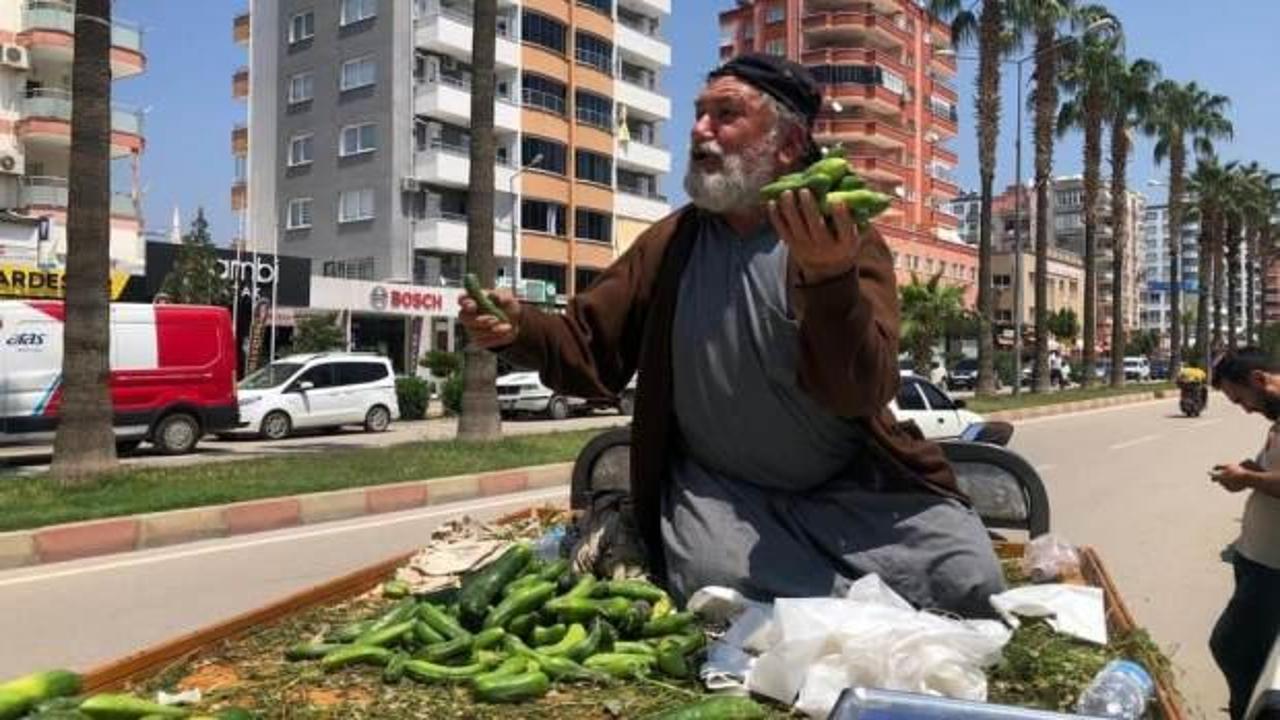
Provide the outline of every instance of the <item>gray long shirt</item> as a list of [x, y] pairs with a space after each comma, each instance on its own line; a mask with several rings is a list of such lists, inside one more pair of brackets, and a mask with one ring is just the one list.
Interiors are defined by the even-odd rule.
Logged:
[[787, 249], [767, 225], [745, 238], [718, 219], [705, 224], [681, 280], [672, 346], [675, 411], [684, 446], [672, 460], [673, 479], [664, 498], [662, 532], [672, 588], [681, 598], [706, 585], [726, 585], [758, 599], [832, 594], [864, 574], [876, 573], [916, 605], [987, 614], [986, 596], [1002, 588], [999, 567], [979, 518], [957, 502], [930, 494], [877, 492], [877, 470], [859, 425], [828, 412], [799, 388], [797, 380], [798, 322], [789, 304], [786, 286]]

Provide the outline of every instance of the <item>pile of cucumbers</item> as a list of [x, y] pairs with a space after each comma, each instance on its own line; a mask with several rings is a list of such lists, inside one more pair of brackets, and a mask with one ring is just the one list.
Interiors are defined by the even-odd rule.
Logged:
[[600, 580], [590, 575], [571, 576], [567, 560], [539, 562], [526, 544], [515, 544], [500, 555], [498, 559], [465, 578], [461, 588], [420, 598], [409, 594], [407, 586], [394, 580], [383, 586], [383, 595], [397, 600], [395, 606], [375, 617], [349, 624], [315, 640], [287, 649], [286, 658], [293, 661], [315, 660], [328, 672], [358, 665], [381, 667], [383, 681], [396, 684], [406, 678], [423, 684], [450, 683], [468, 686], [477, 702], [512, 703], [535, 699], [547, 693], [553, 683], [602, 682], [660, 674], [677, 678], [694, 678], [706, 636], [692, 613], [676, 611], [666, 591], [644, 580]]
[[803, 171], [781, 176], [760, 190], [762, 199], [766, 202], [780, 198], [786, 192], [808, 189], [818, 202], [822, 213], [829, 218], [836, 203], [848, 206], [860, 230], [865, 229], [870, 221], [888, 209], [892, 201], [890, 196], [868, 188], [864, 180], [855, 173], [847, 160], [843, 146], [838, 145], [826, 150], [823, 158], [816, 161]]
[[254, 720], [254, 714], [236, 707], [209, 714], [193, 713], [184, 708], [159, 704], [126, 694], [97, 694], [86, 697], [78, 697], [83, 682], [78, 674], [65, 670], [50, 670], [35, 673], [0, 684], [0, 720], [162, 720], [168, 718], [186, 718], [190, 720]]

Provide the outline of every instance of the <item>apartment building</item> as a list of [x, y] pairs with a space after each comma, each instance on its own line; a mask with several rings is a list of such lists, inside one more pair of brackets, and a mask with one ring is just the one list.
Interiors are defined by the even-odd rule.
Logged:
[[720, 53], [722, 60], [747, 51], [767, 52], [786, 57], [807, 66], [822, 85], [826, 101], [814, 131], [820, 144], [844, 143], [857, 171], [878, 188], [897, 197], [890, 211], [877, 223], [899, 260], [899, 281], [907, 281], [918, 268], [943, 266], [946, 280], [964, 286], [970, 304], [976, 296], [976, 251], [958, 236], [959, 219], [950, 212], [950, 201], [960, 192], [952, 174], [958, 159], [946, 143], [958, 133], [958, 96], [954, 83], [956, 68], [948, 26], [933, 17], [916, 0], [879, 0], [852, 3], [845, 0], [739, 0], [736, 8], [720, 14]]
[[[67, 248], [68, 188], [73, 98], [71, 90], [75, 4], [65, 0], [6, 0], [0, 3], [0, 260], [9, 276], [12, 265], [56, 272], [65, 266]], [[144, 250], [137, 184], [126, 192], [112, 193], [110, 213], [110, 254], [116, 275], [139, 274], [143, 270]], [[135, 177], [145, 144], [142, 113], [118, 103], [113, 109], [110, 151], [113, 162], [131, 165], [131, 173], [113, 173]], [[120, 80], [141, 74], [146, 66], [141, 30], [124, 20], [113, 21], [110, 57], [113, 79]], [[0, 295], [14, 293], [8, 282], [0, 284]]]
[[[234, 19], [234, 36], [248, 48], [249, 64], [233, 77], [233, 94], [248, 102], [248, 119], [231, 133], [237, 168], [231, 205], [243, 214], [243, 247], [311, 259], [314, 273], [340, 278], [458, 286], [465, 258], [470, 135], [472, 7], [467, 0], [251, 0], [249, 11]], [[670, 0], [504, 0], [499, 3], [495, 121], [497, 138], [494, 252], [505, 284], [521, 278], [524, 292], [561, 299], [586, 285], [647, 226], [670, 211], [658, 185], [672, 165], [664, 136], [672, 108], [659, 80], [671, 57], [660, 30], [670, 14]]]

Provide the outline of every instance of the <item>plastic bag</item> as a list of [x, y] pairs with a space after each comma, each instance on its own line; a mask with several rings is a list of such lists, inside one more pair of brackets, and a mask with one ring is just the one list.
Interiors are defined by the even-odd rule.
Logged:
[[1080, 574], [1080, 557], [1075, 547], [1060, 537], [1052, 534], [1046, 534], [1032, 540], [1026, 545], [1021, 565], [1023, 570], [1034, 583], [1052, 582], [1070, 576]]
[[1107, 630], [1103, 590], [1097, 587], [1061, 584], [1024, 586], [1012, 589], [989, 598], [993, 608], [1014, 628], [1020, 627], [1018, 616], [1031, 617], [1043, 617], [1055, 631], [1101, 645], [1107, 644]]

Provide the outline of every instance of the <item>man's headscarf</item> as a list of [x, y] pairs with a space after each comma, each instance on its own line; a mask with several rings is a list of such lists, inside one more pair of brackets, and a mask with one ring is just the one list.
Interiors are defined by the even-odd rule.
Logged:
[[811, 74], [804, 66], [779, 56], [761, 53], [747, 53], [733, 58], [708, 74], [708, 80], [726, 76], [733, 76], [749, 84], [778, 101], [782, 105], [804, 119], [808, 134], [808, 160], [812, 161], [821, 155], [811, 136], [813, 126], [822, 106], [822, 96], [820, 87]]

